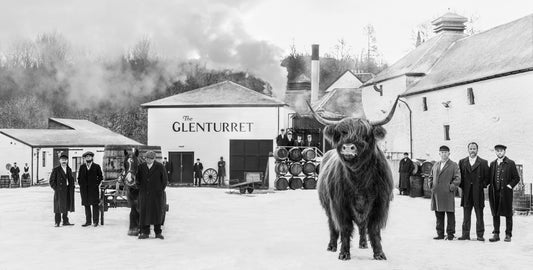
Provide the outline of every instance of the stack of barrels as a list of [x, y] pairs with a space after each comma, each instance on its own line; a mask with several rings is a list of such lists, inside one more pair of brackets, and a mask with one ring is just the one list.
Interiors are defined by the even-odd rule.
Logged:
[[293, 190], [298, 189], [315, 189], [317, 184], [318, 164], [316, 160], [317, 156], [316, 148], [312, 147], [290, 147], [278, 146], [275, 150], [273, 154], [276, 160], [275, 169], [276, 173], [275, 188], [278, 190], [286, 190], [289, 188]]

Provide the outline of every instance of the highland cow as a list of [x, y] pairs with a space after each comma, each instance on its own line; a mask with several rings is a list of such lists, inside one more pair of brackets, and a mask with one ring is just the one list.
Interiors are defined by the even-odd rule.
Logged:
[[359, 229], [359, 248], [368, 248], [366, 235], [368, 234], [374, 253], [373, 257], [377, 260], [387, 260], [381, 245], [381, 231], [386, 225], [393, 187], [392, 173], [384, 155], [377, 145], [377, 141], [386, 135], [386, 130], [381, 126], [390, 121], [397, 105], [398, 98], [394, 104], [387, 117], [380, 121], [374, 122], [366, 120], [363, 113], [360, 117], [348, 117], [341, 120], [331, 120], [323, 118], [311, 109], [314, 116], [318, 121], [325, 125], [324, 135], [334, 148], [325, 153], [320, 165], [321, 171], [319, 175], [318, 191], [321, 204], [327, 214], [330, 233], [330, 240], [327, 247], [328, 251], [336, 252], [339, 235], [341, 239], [341, 246], [339, 256], [339, 260], [350, 260], [350, 241], [354, 227], [354, 221]]

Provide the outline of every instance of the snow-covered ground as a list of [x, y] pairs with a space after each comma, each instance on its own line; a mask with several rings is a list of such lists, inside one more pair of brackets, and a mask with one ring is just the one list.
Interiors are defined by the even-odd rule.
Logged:
[[[106, 225], [97, 227], [81, 227], [85, 216], [77, 193], [76, 212], [70, 214], [70, 219], [76, 226], [54, 228], [52, 208], [52, 190], [48, 187], [32, 187], [23, 189], [0, 189], [0, 269], [254, 269], [473, 269], [530, 269], [533, 265], [533, 216], [515, 216], [513, 242], [443, 241], [433, 240], [435, 223], [434, 213], [429, 210], [429, 199], [396, 196], [392, 203], [388, 225], [382, 234], [384, 250], [388, 258], [387, 262], [372, 260], [372, 249], [351, 248], [352, 261], [341, 261], [337, 260], [338, 253], [327, 252], [326, 247], [329, 235], [325, 216], [319, 204], [316, 190], [305, 190], [278, 192], [266, 191], [243, 195], [231, 193], [224, 189], [202, 188], [167, 188], [167, 194], [170, 206], [163, 232], [165, 240], [153, 239], [153, 231], [148, 241], [126, 236], [129, 208], [114, 208], [106, 212]], [[488, 204], [485, 209], [486, 239], [491, 236], [492, 220]], [[457, 236], [461, 233], [462, 209], [458, 207], [456, 212], [457, 224]], [[475, 237], [475, 220], [474, 216], [471, 237]]]

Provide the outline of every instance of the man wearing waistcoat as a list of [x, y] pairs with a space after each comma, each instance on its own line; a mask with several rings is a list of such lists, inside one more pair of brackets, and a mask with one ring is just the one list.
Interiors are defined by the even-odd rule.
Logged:
[[475, 209], [476, 221], [476, 232], [478, 241], [485, 241], [484, 236], [484, 230], [483, 209], [485, 205], [484, 189], [487, 185], [489, 181], [489, 169], [488, 162], [477, 155], [478, 151], [478, 144], [474, 142], [468, 143], [468, 156], [458, 162], [461, 174], [461, 182], [460, 186], [463, 190], [461, 198], [461, 205], [463, 208], [464, 215], [462, 229], [462, 236], [457, 239], [460, 240], [470, 240], [471, 219], [472, 209]]
[[512, 205], [513, 199], [513, 188], [519, 183], [520, 179], [516, 165], [514, 161], [505, 156], [507, 147], [503, 145], [499, 144], [494, 147], [497, 157], [490, 165], [490, 176], [489, 201], [493, 218], [494, 231], [493, 232], [494, 236], [488, 240], [491, 242], [495, 242], [500, 240], [499, 236], [500, 232], [500, 217], [505, 215], [506, 221], [506, 228], [505, 232], [506, 236], [504, 241], [511, 242], [513, 221], [512, 217], [513, 213]]

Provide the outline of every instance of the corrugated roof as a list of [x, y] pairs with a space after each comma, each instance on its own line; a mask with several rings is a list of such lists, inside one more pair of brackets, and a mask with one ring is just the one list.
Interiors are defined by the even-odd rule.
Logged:
[[140, 106], [147, 107], [205, 107], [253, 106], [276, 107], [285, 106], [286, 104], [276, 99], [257, 92], [245, 87], [230, 81], [226, 81], [193, 90], [143, 104]]
[[365, 86], [380, 82], [408, 74], [427, 74], [438, 59], [439, 59], [454, 42], [466, 36], [465, 34], [454, 32], [442, 32], [423, 43], [389, 67], [379, 73], [375, 77], [364, 84]]
[[69, 147], [92, 146], [104, 146], [108, 144], [129, 145], [142, 145], [142, 144], [117, 133], [86, 120], [52, 118], [50, 120], [70, 126], [73, 129], [0, 129], [0, 133], [33, 147]]
[[457, 41], [453, 44], [434, 66], [428, 74], [420, 79], [417, 83], [412, 85], [403, 95], [410, 95], [431, 90], [472, 82], [483, 79], [515, 73], [516, 72], [533, 70], [533, 14], [514, 21], [468, 37]]

